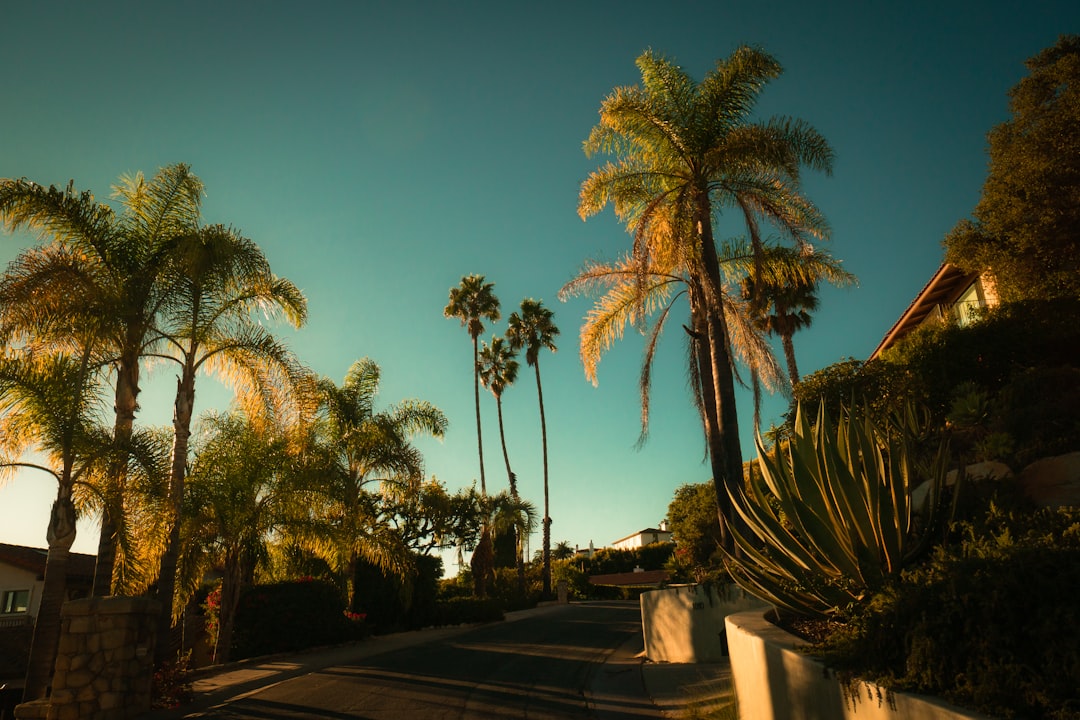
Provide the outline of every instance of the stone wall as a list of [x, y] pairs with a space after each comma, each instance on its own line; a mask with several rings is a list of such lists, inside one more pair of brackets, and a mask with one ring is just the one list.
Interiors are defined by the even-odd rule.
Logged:
[[151, 706], [154, 646], [158, 603], [146, 598], [124, 597], [106, 597], [71, 601], [63, 605], [61, 635], [50, 698], [20, 705], [16, 709], [16, 718], [46, 718], [50, 720], [123, 720], [147, 712]]

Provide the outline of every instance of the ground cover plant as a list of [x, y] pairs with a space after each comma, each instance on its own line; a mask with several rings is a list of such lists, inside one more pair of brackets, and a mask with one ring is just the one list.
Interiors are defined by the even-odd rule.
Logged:
[[833, 667], [892, 688], [936, 695], [997, 717], [1060, 720], [1080, 717], [1080, 608], [1073, 591], [1080, 586], [1080, 509], [1006, 510], [993, 507], [985, 518], [958, 525], [953, 541], [936, 549], [929, 561], [904, 572], [854, 613], [850, 620], [809, 650]]

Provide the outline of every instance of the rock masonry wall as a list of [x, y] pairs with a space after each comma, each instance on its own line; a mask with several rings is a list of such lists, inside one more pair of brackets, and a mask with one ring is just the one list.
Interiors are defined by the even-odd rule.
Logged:
[[49, 720], [123, 720], [150, 711], [155, 633], [158, 604], [146, 598], [130, 597], [107, 597], [70, 601], [62, 608], [62, 628], [51, 693], [48, 699], [20, 705], [16, 709], [16, 719], [43, 718]]

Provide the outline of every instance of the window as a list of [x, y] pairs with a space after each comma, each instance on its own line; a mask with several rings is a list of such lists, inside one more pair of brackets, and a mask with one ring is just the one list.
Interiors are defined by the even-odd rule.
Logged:
[[12, 590], [3, 592], [0, 607], [0, 614], [6, 614], [23, 613], [27, 612], [29, 604], [30, 590]]

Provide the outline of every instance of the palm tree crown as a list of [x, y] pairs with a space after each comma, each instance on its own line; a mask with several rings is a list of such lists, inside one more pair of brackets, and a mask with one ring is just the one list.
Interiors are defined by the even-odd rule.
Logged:
[[511, 347], [516, 350], [525, 349], [527, 365], [534, 367], [537, 387], [540, 416], [543, 463], [544, 512], [542, 533], [543, 553], [542, 588], [543, 596], [547, 598], [551, 596], [550, 511], [546, 421], [540, 372], [539, 355], [541, 349], [546, 348], [553, 352], [557, 350], [554, 340], [560, 332], [553, 322], [553, 313], [539, 301], [528, 298], [521, 302], [520, 311], [511, 314], [506, 335]]
[[702, 339], [697, 360], [706, 427], [722, 524], [733, 515], [726, 505], [727, 489], [742, 482], [742, 455], [739, 443], [729, 331], [725, 315], [725, 289], [712, 226], [723, 209], [733, 209], [744, 219], [757, 266], [763, 249], [759, 223], [769, 221], [799, 245], [828, 235], [828, 228], [818, 209], [798, 191], [802, 166], [830, 171], [833, 152], [822, 136], [802, 121], [781, 117], [762, 122], [752, 120], [752, 112], [763, 87], [782, 72], [778, 61], [757, 48], [740, 47], [696, 84], [681, 68], [649, 51], [637, 59], [642, 85], [615, 89], [601, 104], [600, 121], [583, 145], [587, 154], [608, 153], [617, 157], [592, 173], [580, 187], [579, 214], [585, 219], [612, 203], [617, 215], [635, 235], [630, 258], [642, 269], [657, 261], [660, 267], [688, 276], [696, 313], [693, 332]]

